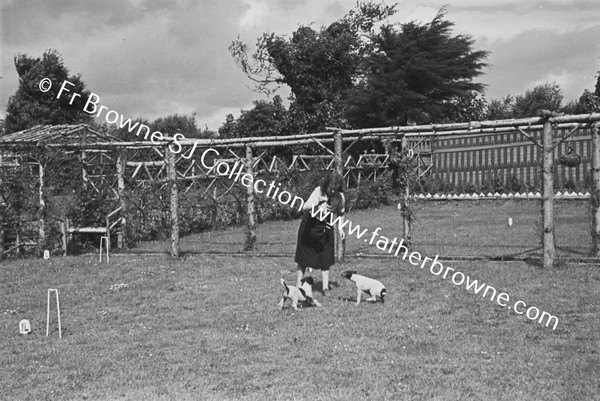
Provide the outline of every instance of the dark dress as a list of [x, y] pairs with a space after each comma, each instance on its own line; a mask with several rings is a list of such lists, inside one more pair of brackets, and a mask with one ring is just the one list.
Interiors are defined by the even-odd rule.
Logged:
[[[297, 245], [295, 257], [295, 262], [304, 267], [310, 267], [314, 269], [327, 270], [335, 263], [334, 229], [329, 224], [329, 215], [323, 222], [316, 217], [311, 217], [311, 210], [306, 210], [303, 214], [298, 233]], [[339, 215], [343, 215], [343, 202], [342, 197], [338, 194], [335, 198], [328, 201], [332, 207], [331, 208], [332, 213]], [[331, 218], [335, 220], [336, 215]]]

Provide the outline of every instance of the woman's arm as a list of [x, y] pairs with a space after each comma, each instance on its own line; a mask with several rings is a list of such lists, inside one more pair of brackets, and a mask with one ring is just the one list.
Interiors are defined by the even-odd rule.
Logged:
[[339, 212], [339, 224], [338, 226], [341, 239], [345, 239], [346, 235], [346, 234], [343, 228], [344, 227], [345, 227], [344, 221], [345, 223], [345, 208], [346, 204], [344, 192], [340, 192], [340, 196], [342, 201], [340, 207], [341, 205]]
[[302, 209], [303, 211], [308, 210], [312, 210], [313, 206], [317, 206], [321, 201], [326, 200], [326, 197], [322, 197], [320, 187], [316, 187], [315, 189], [305, 203]]

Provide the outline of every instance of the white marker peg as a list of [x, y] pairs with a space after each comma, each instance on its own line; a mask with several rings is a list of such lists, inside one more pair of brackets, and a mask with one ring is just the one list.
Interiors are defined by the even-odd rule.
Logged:
[[510, 228], [513, 224], [513, 220], [510, 216], [508, 219], [508, 225]]
[[50, 312], [51, 306], [50, 308], [51, 300], [51, 293], [55, 292], [56, 302], [57, 316], [58, 320], [59, 338], [62, 339], [62, 334], [60, 314], [59, 296], [58, 291], [57, 289], [48, 289], [47, 296], [47, 323], [46, 338], [49, 334], [50, 322]]
[[19, 330], [20, 334], [25, 335], [30, 333], [31, 331], [30, 323], [28, 320], [24, 319], [20, 321], [19, 326]]

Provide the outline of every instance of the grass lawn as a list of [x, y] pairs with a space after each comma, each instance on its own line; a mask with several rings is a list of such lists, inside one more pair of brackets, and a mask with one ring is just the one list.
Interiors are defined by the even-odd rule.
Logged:
[[[316, 294], [323, 307], [277, 310], [281, 292], [279, 277], [294, 282], [293, 262], [290, 258], [248, 258], [191, 254], [179, 260], [164, 256], [114, 255], [110, 264], [98, 263], [96, 256], [4, 261], [0, 268], [0, 399], [13, 400], [334, 400], [600, 400], [600, 268], [592, 265], [566, 264], [549, 271], [524, 262], [447, 262], [443, 263], [512, 296], [559, 318], [556, 330], [526, 318], [400, 259], [350, 259], [332, 270], [332, 277], [338, 284], [327, 298]], [[440, 204], [437, 216], [420, 212], [414, 247], [424, 255], [501, 252], [509, 255], [537, 247], [537, 239], [523, 221], [538, 217], [527, 213], [528, 203], [516, 212], [505, 204], [480, 209], [472, 205]], [[385, 304], [355, 304], [355, 287], [339, 275], [347, 267], [385, 282], [389, 295]], [[297, 221], [261, 225], [261, 246], [282, 253], [292, 253]], [[557, 241], [572, 253], [587, 252], [589, 231], [577, 214], [558, 227]], [[46, 289], [59, 289], [64, 337], [59, 341], [56, 320], [52, 320], [51, 336], [45, 337]], [[380, 210], [354, 212], [348, 217], [373, 229], [381, 225], [383, 235], [394, 236], [398, 232]], [[196, 237], [223, 248], [223, 241], [234, 239], [244, 231], [234, 229]], [[33, 332], [25, 337], [18, 334], [19, 320], [30, 319]], [[366, 244], [348, 241], [349, 251], [359, 253]], [[517, 216], [511, 232], [504, 221], [508, 215]], [[476, 222], [491, 227], [477, 235]], [[574, 238], [559, 233], [578, 233], [580, 225], [586, 230]], [[570, 207], [559, 214], [559, 220], [577, 208]]]
[[[413, 236], [414, 249], [424, 254], [448, 257], [478, 256], [493, 257], [526, 255], [536, 257], [542, 254], [540, 246], [541, 238], [535, 227], [540, 219], [540, 202], [533, 200], [510, 200], [506, 201], [456, 201], [452, 202], [434, 201], [413, 203], [416, 213]], [[558, 255], [573, 258], [587, 257], [591, 248], [590, 219], [587, 200], [556, 200], [555, 205], [555, 236]], [[347, 216], [353, 223], [369, 229], [369, 233], [360, 240], [352, 236], [347, 237], [347, 255], [368, 254], [384, 254], [374, 246], [364, 242], [377, 227], [381, 228], [380, 234], [390, 239], [402, 237], [402, 221], [400, 213], [395, 205], [372, 210], [353, 210]], [[241, 252], [245, 239], [244, 227], [235, 227], [220, 231], [207, 232], [182, 238], [180, 243], [182, 252]], [[290, 221], [267, 222], [258, 226], [258, 253], [294, 255], [299, 219]], [[141, 244], [133, 251], [138, 252], [169, 252], [170, 241], [155, 241]], [[508, 226], [508, 217], [513, 218], [513, 226]]]

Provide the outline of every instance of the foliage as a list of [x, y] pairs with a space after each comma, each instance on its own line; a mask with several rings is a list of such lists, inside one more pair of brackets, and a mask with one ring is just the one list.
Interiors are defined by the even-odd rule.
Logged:
[[[19, 77], [19, 86], [17, 90], [8, 100], [6, 112], [6, 134], [26, 129], [41, 124], [56, 125], [63, 124], [88, 123], [92, 120], [90, 115], [82, 110], [89, 94], [80, 75], [70, 75], [69, 70], [64, 66], [62, 58], [59, 53], [54, 50], [48, 50], [39, 58], [32, 58], [24, 54], [17, 55], [14, 59], [15, 67]], [[75, 98], [71, 104], [71, 97], [68, 93], [64, 93], [57, 99], [58, 94], [63, 81], [69, 81], [73, 86], [67, 85], [70, 93], [77, 93], [82, 96]], [[47, 92], [42, 92], [39, 87], [40, 81], [44, 78], [49, 78], [52, 82], [52, 88]]]
[[[468, 36], [452, 35], [451, 30], [454, 24], [444, 19], [445, 9], [441, 10], [431, 23], [423, 25], [412, 22], [400, 27], [385, 22], [396, 10], [394, 6], [370, 3], [359, 3], [356, 8], [329, 26], [316, 30], [308, 26], [300, 26], [289, 38], [267, 32], [258, 39], [254, 53], [250, 53], [250, 48], [238, 39], [229, 48], [239, 67], [256, 85], [256, 91], [270, 93], [273, 85], [288, 85], [292, 91], [287, 121], [283, 124], [278, 120], [275, 126], [281, 135], [321, 131], [328, 127], [350, 128], [401, 125], [417, 122], [440, 122], [477, 120], [484, 114], [485, 100], [478, 94], [484, 85], [473, 82], [473, 78], [481, 74], [488, 54], [484, 51], [472, 51], [474, 41]], [[221, 130], [222, 136], [235, 136], [236, 126], [231, 116]], [[261, 124], [260, 113], [244, 116], [244, 125], [248, 125], [248, 119], [257, 118]], [[375, 27], [382, 24], [377, 33]]]
[[584, 94], [578, 103], [570, 103], [564, 106], [562, 105], [563, 97], [562, 91], [559, 85], [555, 82], [547, 83], [540, 84], [520, 95], [515, 96], [509, 95], [500, 99], [494, 99], [488, 102], [483, 118], [487, 120], [497, 120], [517, 118], [523, 118], [539, 116], [543, 110], [562, 113], [571, 114], [581, 107], [587, 107], [588, 97]]
[[170, 207], [167, 185], [159, 182], [152, 182], [138, 186], [134, 185], [125, 189], [125, 210], [123, 215], [126, 219], [124, 238], [126, 246], [132, 246], [142, 240], [150, 240], [163, 239], [167, 238], [169, 213]]
[[589, 113], [600, 112], [600, 96], [596, 94], [591, 92], [587, 89], [585, 89], [584, 92], [578, 100], [575, 111], [576, 114], [584, 114]]
[[283, 105], [281, 97], [277, 95], [270, 101], [255, 101], [253, 110], [242, 110], [240, 116], [231, 129], [233, 137], [267, 137], [281, 135], [285, 130], [288, 118], [288, 113]]
[[455, 97], [448, 102], [448, 110], [438, 119], [433, 122], [441, 124], [476, 121], [481, 121], [486, 119], [488, 106], [485, 97], [480, 92], [474, 91], [468, 91], [464, 95]]
[[[140, 125], [145, 125], [150, 129], [152, 123], [146, 119], [140, 118], [135, 119], [131, 119], [131, 125], [124, 125], [122, 128], [115, 124], [111, 125], [107, 124], [101, 127], [101, 129], [121, 141], [128, 142], [140, 140], [141, 141], [147, 130], [143, 129], [140, 129]], [[131, 130], [131, 133], [128, 128], [129, 126], [137, 128]], [[139, 129], [141, 131], [139, 136], [136, 135]]]
[[7, 234], [17, 235], [21, 238], [26, 237], [30, 235], [37, 236], [37, 232], [31, 232], [30, 222], [35, 221], [39, 211], [39, 201], [37, 195], [38, 186], [36, 184], [37, 173], [34, 179], [28, 165], [21, 164], [20, 166], [10, 167], [3, 167], [0, 176], [0, 232], [4, 231]]
[[372, 52], [372, 44], [368, 37], [373, 31], [374, 25], [396, 13], [395, 6], [368, 3], [360, 3], [346, 15], [327, 27], [322, 27], [318, 31], [308, 26], [300, 26], [289, 38], [271, 33], [265, 33], [258, 39], [255, 52], [251, 54], [248, 46], [239, 40], [234, 41], [230, 47], [230, 52], [243, 72], [255, 83], [257, 91], [271, 93], [270, 86], [285, 84], [289, 86], [292, 93], [290, 109], [291, 119], [294, 123], [287, 132], [313, 132], [322, 130], [327, 126], [345, 126], [343, 98], [344, 91], [352, 88], [356, 79], [363, 75], [365, 62]]
[[391, 25], [384, 25], [379, 33], [371, 38], [376, 50], [370, 59], [364, 76], [356, 86], [350, 90], [345, 101], [349, 105], [346, 116], [355, 127], [371, 127], [425, 123], [439, 121], [448, 114], [456, 113], [460, 100], [474, 91], [482, 91], [484, 86], [471, 80], [481, 74], [488, 54], [486, 51], [472, 51], [474, 39], [463, 35], [452, 36], [451, 30], [454, 24], [444, 19], [445, 12], [443, 8], [430, 23], [421, 25], [415, 22], [403, 24], [400, 31]]
[[202, 133], [197, 127], [195, 119], [195, 114], [185, 115], [174, 114], [164, 117], [160, 117], [154, 120], [151, 125], [152, 131], [158, 131], [167, 136], [173, 137], [177, 133], [181, 133], [187, 138], [198, 138], [202, 137]]
[[559, 85], [555, 82], [551, 83], [546, 83], [538, 85], [531, 90], [526, 91], [523, 95], [519, 95], [515, 98], [514, 105], [514, 118], [520, 118], [538, 116], [541, 110], [545, 110], [559, 112], [561, 108], [563, 97], [562, 91]]
[[229, 49], [238, 66], [256, 84], [255, 91], [270, 93], [269, 86], [285, 84], [290, 87], [300, 107], [309, 112], [315, 104], [325, 101], [333, 101], [341, 91], [351, 86], [353, 80], [360, 71], [361, 58], [369, 53], [371, 44], [364, 36], [371, 33], [376, 22], [384, 20], [396, 12], [395, 7], [365, 2], [359, 4], [346, 15], [329, 26], [316, 31], [310, 27], [301, 25], [289, 39], [272, 33], [264, 33], [257, 41], [255, 50], [251, 55], [249, 46], [238, 39], [232, 43]]
[[[115, 205], [109, 201], [113, 192], [108, 188], [100, 187], [98, 194], [91, 186], [83, 184], [81, 172], [83, 166], [80, 158], [73, 154], [68, 154], [59, 149], [49, 148], [37, 148], [21, 151], [18, 158], [19, 165], [11, 168], [5, 167], [0, 182], [0, 192], [2, 199], [0, 210], [0, 216], [12, 234], [36, 242], [35, 252], [40, 255], [43, 249], [49, 249], [52, 253], [61, 252], [62, 245], [60, 224], [69, 219], [71, 226], [88, 227], [101, 227], [106, 224], [104, 219]], [[40, 207], [39, 186], [39, 164], [44, 171], [43, 180], [44, 184], [43, 193], [44, 209]], [[44, 223], [45, 238], [40, 238], [39, 231], [42, 219]]]
[[[175, 114], [157, 118], [153, 122], [143, 118], [131, 119], [131, 124], [121, 127], [117, 124], [105, 124], [100, 128], [122, 141], [144, 140], [147, 130], [145, 129], [140, 129], [141, 124], [147, 126], [151, 133], [158, 131], [166, 137], [172, 137], [178, 133], [183, 135], [186, 139], [201, 138], [212, 138], [218, 134], [207, 129], [201, 129], [197, 126], [195, 113], [187, 115]], [[129, 130], [129, 126], [137, 128]], [[146, 139], [149, 140], [150, 136]]]
[[236, 126], [237, 123], [235, 117], [231, 114], [227, 114], [225, 121], [218, 129], [218, 136], [222, 139], [233, 138], [237, 137]]
[[489, 120], [498, 120], [509, 119], [514, 117], [514, 107], [515, 99], [511, 95], [507, 95], [507, 96], [501, 99], [492, 99], [487, 105], [486, 115], [484, 119]]

